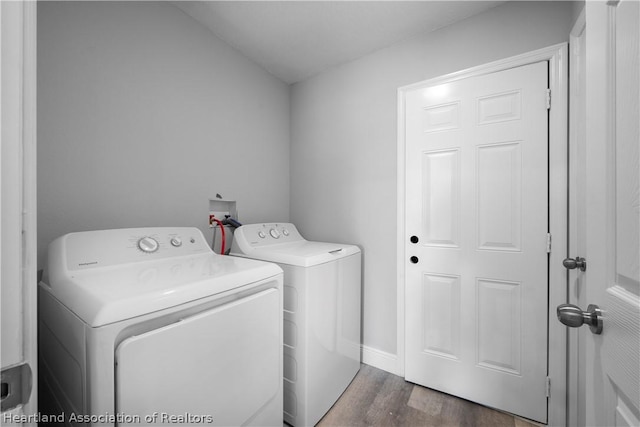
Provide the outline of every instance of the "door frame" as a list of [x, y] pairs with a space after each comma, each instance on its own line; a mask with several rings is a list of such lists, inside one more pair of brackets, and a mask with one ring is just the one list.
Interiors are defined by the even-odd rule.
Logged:
[[[579, 177], [577, 173], [578, 159], [578, 148], [577, 132], [578, 120], [576, 104], [581, 101], [578, 97], [578, 89], [575, 85], [585, 78], [586, 69], [582, 68], [580, 58], [587, 54], [578, 48], [580, 39], [586, 36], [587, 31], [586, 24], [586, 6], [578, 17], [570, 33], [570, 60], [571, 65], [569, 73], [570, 88], [569, 99], [569, 180], [568, 184], [569, 194], [569, 204], [568, 215], [569, 219], [568, 238], [569, 245], [567, 249], [570, 256], [578, 256], [576, 251], [578, 242], [576, 226], [578, 221], [576, 190]], [[585, 391], [580, 389], [581, 373], [583, 369], [584, 360], [580, 355], [580, 334], [586, 333], [578, 328], [568, 328], [567, 381], [567, 425], [580, 425], [580, 420], [584, 421], [584, 416], [579, 413], [579, 402]], [[568, 288], [568, 303], [580, 306], [584, 305], [574, 285], [577, 272], [568, 272], [569, 279]], [[582, 103], [586, 94], [581, 93]]]
[[562, 43], [552, 46], [405, 86], [398, 88], [397, 200], [397, 356], [395, 373], [404, 377], [405, 367], [405, 240], [407, 235], [405, 220], [405, 176], [406, 172], [405, 157], [406, 150], [405, 119], [405, 97], [407, 92], [418, 88], [448, 83], [458, 80], [501, 71], [542, 61], [549, 61], [549, 87], [551, 91], [551, 107], [549, 111], [549, 220], [552, 243], [549, 264], [549, 302], [547, 315], [548, 329], [548, 376], [549, 380], [548, 425], [566, 425], [567, 405], [567, 328], [556, 320], [555, 306], [567, 302], [568, 297], [566, 269], [562, 265], [563, 259], [567, 257], [568, 211], [568, 43]]
[[[9, 253], [0, 252], [2, 263], [12, 263], [20, 269], [18, 282], [2, 283], [3, 290], [13, 297], [20, 298], [22, 318], [15, 321], [22, 324], [22, 361], [17, 363], [29, 364], [31, 371], [31, 392], [27, 403], [5, 412], [15, 416], [28, 415], [28, 421], [21, 424], [35, 427], [38, 410], [37, 391], [38, 366], [37, 359], [37, 217], [36, 145], [37, 125], [36, 117], [37, 31], [37, 3], [33, 1], [22, 1], [10, 8], [0, 9], [0, 18], [9, 23], [2, 31], [0, 37], [5, 48], [0, 57], [0, 74], [12, 91], [2, 94], [1, 110], [6, 121], [0, 120], [3, 133], [3, 146], [21, 160], [9, 178], [18, 184], [7, 193], [2, 194], [0, 217], [11, 222], [11, 227], [20, 227], [15, 237], [2, 235], [3, 245], [13, 247]], [[3, 215], [12, 216], [6, 219]]]

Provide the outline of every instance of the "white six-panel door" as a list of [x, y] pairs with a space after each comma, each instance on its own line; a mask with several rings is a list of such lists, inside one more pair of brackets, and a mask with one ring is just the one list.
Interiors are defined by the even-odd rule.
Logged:
[[431, 87], [419, 87], [406, 93], [406, 228], [405, 353], [405, 376], [407, 380], [541, 422], [547, 422], [546, 379], [547, 375], [548, 209], [548, 113], [547, 106], [548, 62], [538, 63]]

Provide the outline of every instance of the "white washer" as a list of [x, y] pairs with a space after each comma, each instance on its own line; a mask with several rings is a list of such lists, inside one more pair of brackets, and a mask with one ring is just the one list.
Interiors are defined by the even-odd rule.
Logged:
[[292, 223], [271, 223], [244, 225], [236, 229], [231, 254], [277, 263], [284, 270], [284, 421], [295, 426], [314, 426], [337, 400], [352, 380], [360, 368], [361, 340], [360, 322], [361, 310], [361, 252], [357, 246], [306, 241]]
[[[258, 425], [282, 426], [282, 270], [274, 264], [214, 254], [197, 228], [138, 228], [74, 233], [57, 238], [49, 247], [48, 279], [39, 285], [40, 372], [46, 395], [54, 400], [56, 414], [63, 413], [67, 424], [88, 424], [217, 425], [221, 426]], [[46, 397], [40, 406], [52, 406]]]

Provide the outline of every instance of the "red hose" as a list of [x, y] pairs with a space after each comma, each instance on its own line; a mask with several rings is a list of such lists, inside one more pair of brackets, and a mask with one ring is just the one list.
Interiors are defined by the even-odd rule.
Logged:
[[212, 218], [218, 225], [220, 227], [221, 231], [221, 255], [225, 255], [226, 243], [225, 228], [221, 221], [216, 218]]

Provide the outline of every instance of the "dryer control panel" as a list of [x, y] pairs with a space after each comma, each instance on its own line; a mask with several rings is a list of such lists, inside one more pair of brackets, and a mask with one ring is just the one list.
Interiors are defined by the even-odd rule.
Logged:
[[64, 268], [68, 271], [81, 270], [174, 257], [204, 253], [213, 254], [200, 230], [192, 227], [154, 227], [152, 228], [137, 228], [91, 231], [72, 233], [60, 237], [52, 242], [49, 248], [49, 269]]

